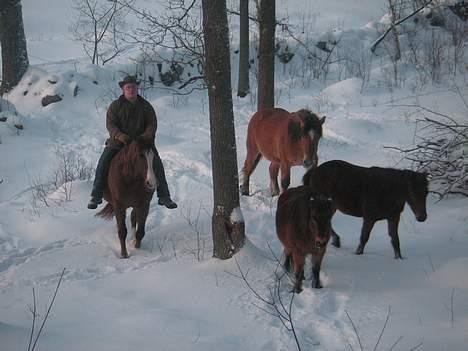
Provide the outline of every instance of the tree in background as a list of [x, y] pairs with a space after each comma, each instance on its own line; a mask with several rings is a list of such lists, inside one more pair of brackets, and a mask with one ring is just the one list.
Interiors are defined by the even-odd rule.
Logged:
[[118, 3], [118, 1], [110, 0], [105, 4], [98, 3], [98, 0], [73, 0], [73, 8], [78, 14], [78, 20], [70, 26], [70, 30], [75, 40], [81, 42], [84, 50], [87, 55], [91, 60], [92, 64], [99, 65], [103, 65], [116, 57], [125, 51], [124, 38], [125, 17], [124, 8], [131, 5], [132, 1], [128, 1], [123, 5]]
[[2, 55], [2, 79], [0, 87], [0, 95], [2, 95], [10, 90], [17, 85], [29, 67], [29, 63], [23, 22], [21, 0], [0, 0], [0, 43]]
[[238, 87], [238, 91], [237, 96], [244, 97], [248, 94], [250, 89], [249, 84], [249, 0], [240, 0], [240, 28], [239, 51], [239, 68]]
[[258, 93], [257, 110], [274, 106], [274, 75], [275, 43], [275, 28], [276, 24], [275, 13], [275, 0], [260, 0], [258, 5], [259, 29], [259, 58]]
[[205, 59], [204, 71], [206, 84], [208, 89], [210, 120], [212, 168], [213, 178], [213, 191], [214, 199], [212, 220], [213, 256], [222, 259], [227, 259], [231, 257], [243, 246], [245, 239], [245, 227], [240, 208], [236, 144], [231, 89], [230, 51], [226, 4], [226, 0], [202, 0]]

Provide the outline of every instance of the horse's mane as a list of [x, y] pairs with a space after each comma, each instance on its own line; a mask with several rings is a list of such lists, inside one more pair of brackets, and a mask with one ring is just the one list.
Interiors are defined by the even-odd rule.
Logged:
[[303, 131], [304, 135], [308, 133], [312, 130], [321, 137], [323, 132], [322, 129], [322, 123], [319, 117], [314, 113], [307, 109], [301, 109], [296, 112], [302, 119], [304, 122], [304, 129]]
[[124, 174], [131, 174], [131, 173], [139, 155], [142, 150], [147, 150], [151, 148], [152, 144], [143, 139], [139, 138], [134, 140], [120, 151], [118, 155], [122, 164], [122, 169]]

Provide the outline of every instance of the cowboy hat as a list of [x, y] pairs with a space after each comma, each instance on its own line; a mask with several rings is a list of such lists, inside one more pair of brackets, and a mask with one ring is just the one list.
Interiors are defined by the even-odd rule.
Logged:
[[138, 82], [136, 76], [128, 75], [124, 77], [123, 80], [118, 83], [122, 89], [125, 84], [132, 83], [138, 85], [140, 84], [139, 80]]

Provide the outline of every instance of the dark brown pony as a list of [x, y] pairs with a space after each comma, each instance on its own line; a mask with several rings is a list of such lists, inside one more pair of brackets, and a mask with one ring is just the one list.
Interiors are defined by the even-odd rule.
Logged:
[[121, 258], [129, 258], [126, 246], [127, 229], [125, 221], [126, 217], [126, 209], [132, 206], [131, 219], [131, 224], [135, 234], [135, 248], [140, 248], [142, 239], [145, 234], [145, 226], [146, 220], [149, 210], [151, 200], [157, 184], [156, 178], [153, 169], [153, 163], [154, 155], [152, 143], [147, 143], [142, 140], [132, 142], [117, 153], [117, 155], [112, 159], [107, 179], [107, 186], [104, 192], [104, 199], [109, 203], [95, 215], [109, 220], [115, 215], [117, 223], [118, 232], [121, 248]]
[[335, 211], [331, 199], [315, 194], [312, 188], [303, 186], [288, 189], [279, 196], [276, 215], [276, 229], [278, 237], [284, 248], [284, 266], [287, 271], [291, 271], [291, 260], [294, 266], [294, 272], [295, 280], [294, 291], [300, 293], [302, 290], [301, 286], [304, 275], [304, 269], [305, 259], [308, 254], [312, 254], [312, 271], [313, 275], [312, 288], [323, 288], [320, 279], [320, 271], [321, 265], [331, 233], [331, 219]]
[[319, 141], [322, 135], [322, 126], [326, 117], [320, 118], [309, 110], [303, 109], [292, 113], [280, 108], [270, 108], [258, 111], [252, 117], [248, 125], [247, 142], [247, 154], [242, 172], [243, 176], [243, 182], [241, 188], [242, 195], [249, 195], [249, 179], [262, 156], [271, 162], [269, 169], [271, 196], [279, 195], [279, 189], [277, 180], [279, 171], [281, 168], [281, 191], [286, 190], [290, 183], [290, 167], [299, 165], [306, 167], [316, 166], [318, 161], [317, 153]]
[[[363, 218], [363, 222], [360, 239], [360, 243], [356, 250], [356, 254], [363, 254], [364, 248], [369, 238], [370, 233], [376, 221], [386, 219], [388, 223], [388, 231], [394, 251], [395, 257], [401, 259], [400, 245], [398, 231], [400, 216], [406, 202], [415, 215], [417, 221], [422, 222], [427, 219], [426, 200], [428, 192], [428, 182], [426, 174], [407, 170], [401, 170], [389, 168], [372, 167], [368, 168], [355, 165], [339, 160], [332, 160], [324, 163], [314, 169], [307, 171], [303, 178], [303, 183], [311, 187], [316, 191], [332, 198], [335, 206], [342, 212], [349, 215]], [[332, 230], [333, 244], [339, 248], [341, 238]]]

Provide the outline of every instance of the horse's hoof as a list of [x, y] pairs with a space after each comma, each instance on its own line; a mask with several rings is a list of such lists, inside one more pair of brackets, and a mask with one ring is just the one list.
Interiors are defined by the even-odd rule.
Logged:
[[138, 249], [141, 248], [141, 241], [139, 240], [135, 240], [134, 245], [134, 247]]
[[245, 189], [247, 188], [243, 186], [240, 186], [240, 189], [241, 195], [245, 196], [249, 196], [249, 189]]
[[323, 287], [321, 283], [319, 281], [318, 283], [314, 282], [312, 284], [312, 288], [317, 289], [322, 289]]
[[362, 255], [363, 253], [363, 248], [359, 247], [358, 247], [355, 252], [356, 255]]
[[122, 259], [126, 259], [129, 258], [129, 254], [127, 253], [121, 253], [121, 257]]

